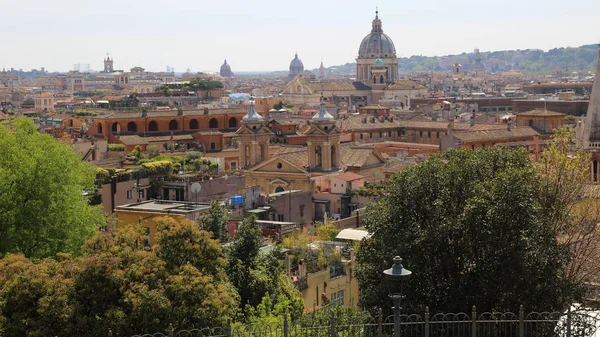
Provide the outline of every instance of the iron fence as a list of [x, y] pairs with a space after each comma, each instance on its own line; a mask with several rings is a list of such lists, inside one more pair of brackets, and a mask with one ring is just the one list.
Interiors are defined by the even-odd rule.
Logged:
[[[507, 312], [503, 313], [495, 312], [478, 313], [474, 306], [471, 313], [442, 313], [430, 314], [427, 307], [423, 314], [400, 315], [400, 337], [593, 337], [600, 323], [600, 316], [595, 312], [583, 310], [570, 310], [566, 313], [552, 312], [537, 312], [525, 313], [522, 306], [518, 313]], [[292, 322], [285, 313], [282, 322], [263, 324], [235, 325], [229, 324], [225, 327], [177, 330], [170, 324], [165, 332], [135, 335], [132, 337], [390, 337], [394, 335], [393, 316], [383, 317], [380, 310], [378, 316], [373, 317], [365, 313], [351, 319], [336, 317], [332, 310], [326, 318], [310, 316]], [[109, 331], [109, 337], [113, 337], [112, 331]]]

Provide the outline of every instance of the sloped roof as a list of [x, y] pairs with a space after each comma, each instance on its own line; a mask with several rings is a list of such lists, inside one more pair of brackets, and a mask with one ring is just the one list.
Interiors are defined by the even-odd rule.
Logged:
[[465, 142], [489, 141], [502, 140], [507, 140], [528, 137], [532, 137], [540, 134], [532, 128], [527, 126], [528, 127], [513, 127], [510, 131], [506, 128], [500, 129], [473, 131], [461, 131], [453, 133], [453, 136]]
[[417, 90], [426, 89], [425, 87], [411, 80], [396, 80], [396, 82], [394, 83], [389, 85], [386, 89], [387, 90]]
[[536, 109], [534, 110], [518, 113], [517, 116], [526, 116], [547, 117], [552, 117], [565, 116], [565, 114], [559, 112], [551, 111], [543, 109]]
[[137, 135], [127, 135], [125, 136], [121, 136], [119, 137], [119, 141], [125, 145], [146, 145], [150, 143], [145, 139]]
[[346, 181], [351, 181], [363, 179], [365, 178], [364, 176], [351, 172], [339, 172], [341, 173], [337, 173], [330, 175], [332, 176], [340, 179]]

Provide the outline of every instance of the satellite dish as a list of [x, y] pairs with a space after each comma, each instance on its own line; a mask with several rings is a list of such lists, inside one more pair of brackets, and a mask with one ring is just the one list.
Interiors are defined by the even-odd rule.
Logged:
[[195, 194], [199, 193], [200, 192], [202, 188], [200, 183], [196, 182], [191, 185], [191, 192]]

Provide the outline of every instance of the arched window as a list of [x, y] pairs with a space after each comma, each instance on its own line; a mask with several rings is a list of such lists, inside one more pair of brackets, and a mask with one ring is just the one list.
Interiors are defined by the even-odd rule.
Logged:
[[534, 122], [531, 118], [528, 122], [528, 124], [531, 128], [532, 127], [534, 126]]
[[285, 191], [283, 187], [281, 186], [277, 186], [275, 189], [275, 193], [283, 192]]
[[382, 75], [380, 75], [380, 83], [383, 84], [384, 82], [384, 76]]
[[228, 122], [228, 127], [231, 128], [236, 128], [237, 126], [237, 119], [233, 117], [231, 117]]
[[317, 145], [316, 147], [315, 145], [315, 163], [316, 167], [321, 167], [322, 165], [322, 150], [321, 146]]
[[191, 121], [190, 119], [189, 125], [189, 129], [197, 129], [199, 128], [199, 124], [197, 120], [196, 119], [192, 119]]
[[132, 121], [128, 123], [127, 127], [127, 131], [130, 132], [137, 132], [137, 127], [135, 123], [135, 122]]
[[218, 128], [218, 122], [216, 118], [212, 118], [209, 122], [209, 128], [213, 129], [214, 128]]
[[169, 130], [178, 130], [178, 124], [177, 120], [171, 120], [169, 123]]
[[116, 122], [115, 121], [112, 125], [111, 131], [114, 132], [119, 132], [120, 128], [119, 124]]
[[97, 129], [99, 134], [102, 134], [103, 132], [103, 127], [101, 123], [100, 124], [99, 122], [98, 127]]
[[150, 121], [149, 125], [148, 126], [148, 130], [151, 131], [159, 131], [158, 124], [156, 121]]

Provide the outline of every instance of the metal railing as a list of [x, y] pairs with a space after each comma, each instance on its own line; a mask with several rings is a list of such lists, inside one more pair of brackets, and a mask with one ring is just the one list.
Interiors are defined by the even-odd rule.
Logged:
[[[484, 312], [478, 314], [474, 306], [471, 313], [442, 313], [430, 314], [428, 307], [423, 314], [405, 314], [400, 316], [400, 336], [405, 337], [583, 337], [594, 336], [600, 322], [600, 317], [594, 312], [579, 310], [565, 313], [553, 312], [537, 312], [525, 313], [522, 306], [518, 313], [507, 312], [503, 313]], [[383, 317], [380, 310], [377, 316], [373, 317], [366, 313], [351, 318], [335, 317], [335, 311], [331, 311], [329, 315], [313, 316], [309, 315], [291, 323], [286, 313], [281, 323], [235, 325], [229, 324], [225, 327], [177, 330], [170, 324], [165, 332], [135, 335], [132, 337], [389, 337], [394, 335], [393, 316]], [[108, 337], [113, 337], [111, 330]]]

